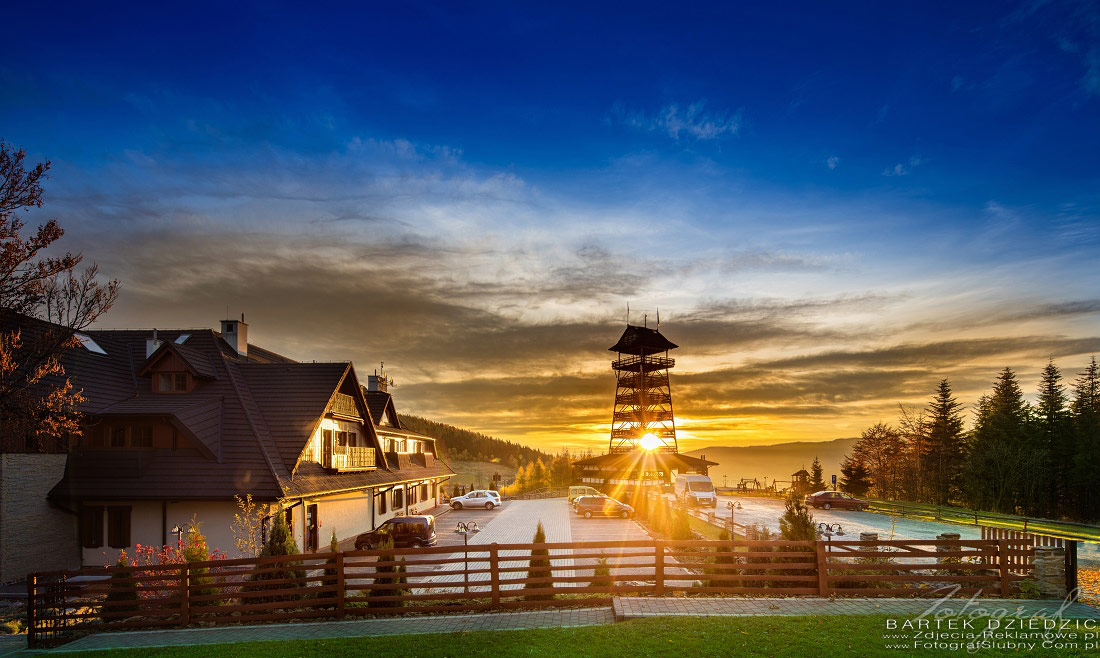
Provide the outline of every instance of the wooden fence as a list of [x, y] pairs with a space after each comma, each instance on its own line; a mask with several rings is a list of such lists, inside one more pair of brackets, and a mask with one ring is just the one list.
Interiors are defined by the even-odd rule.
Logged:
[[[837, 595], [942, 596], [946, 594], [1010, 596], [1023, 576], [1011, 573], [1010, 566], [1025, 545], [1004, 539], [936, 541], [676, 541], [654, 540], [532, 544], [498, 544], [326, 553], [136, 567], [113, 567], [37, 573], [28, 576], [28, 642], [31, 647], [64, 641], [83, 633], [110, 630], [402, 614], [455, 612], [609, 604], [612, 595], [664, 595], [669, 593], [775, 596], [800, 595]], [[532, 560], [548, 560], [543, 574], [533, 573]], [[545, 558], [530, 556], [533, 548], [549, 551]]]

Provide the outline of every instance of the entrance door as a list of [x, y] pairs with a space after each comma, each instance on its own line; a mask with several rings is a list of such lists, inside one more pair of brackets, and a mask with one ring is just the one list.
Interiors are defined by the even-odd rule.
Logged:
[[306, 523], [305, 550], [310, 553], [318, 551], [318, 506], [315, 504], [306, 505]]

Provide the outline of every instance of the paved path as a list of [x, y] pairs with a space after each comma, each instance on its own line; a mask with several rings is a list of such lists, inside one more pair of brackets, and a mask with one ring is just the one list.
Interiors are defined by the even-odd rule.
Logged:
[[12, 656], [26, 648], [26, 635], [14, 635], [10, 636], [0, 636], [0, 657]]
[[511, 630], [541, 628], [562, 628], [614, 623], [614, 618], [609, 608], [589, 608], [426, 617], [358, 620], [354, 621], [263, 625], [236, 627], [184, 629], [180, 630], [106, 633], [88, 636], [46, 653], [50, 654], [81, 651], [122, 648], [146, 648], [170, 646], [191, 646], [261, 641], [298, 640], [473, 631], [482, 630]]
[[789, 598], [666, 598], [615, 597], [613, 604], [616, 620], [666, 616], [757, 616], [854, 615], [917, 615], [931, 610], [930, 614], [951, 610], [955, 613], [971, 614], [980, 609], [991, 615], [1016, 616], [1051, 616], [1061, 609], [1062, 618], [1081, 618], [1100, 619], [1100, 610], [1077, 602], [1064, 607], [1061, 601], [1031, 601], [1008, 599], [979, 599], [971, 603], [965, 599], [951, 599], [944, 601], [912, 599], [865, 598], [843, 598], [833, 599], [809, 597]]

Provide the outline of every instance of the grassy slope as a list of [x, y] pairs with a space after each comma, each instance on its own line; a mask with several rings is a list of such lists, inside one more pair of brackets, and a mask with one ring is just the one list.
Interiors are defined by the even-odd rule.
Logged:
[[492, 478], [494, 473], [500, 473], [503, 483], [510, 483], [515, 478], [515, 469], [504, 464], [476, 461], [447, 460], [451, 467], [456, 472], [456, 476], [448, 481], [448, 492], [454, 484], [464, 485], [468, 487], [472, 484], [477, 485], [480, 480], [480, 487], [487, 487]]
[[[1071, 537], [1091, 541], [1100, 541], [1100, 526], [1087, 526], [1072, 524], [1065, 524], [1054, 521], [1029, 522], [1026, 529], [1030, 532]], [[1023, 520], [1019, 517], [988, 512], [979, 512], [980, 525], [1018, 530], [1024, 530]], [[945, 506], [940, 508], [941, 516], [940, 520], [970, 525], [974, 525], [973, 509]], [[906, 518], [915, 518], [936, 521], [936, 505], [907, 502], [897, 502], [907, 509]], [[873, 506], [871, 511], [881, 511], [889, 514], [889, 506], [893, 501], [870, 499], [874, 502], [881, 503], [884, 507], [880, 510], [875, 510]], [[914, 513], [914, 510], [924, 510], [923, 514]]]
[[[841, 617], [773, 617], [663, 618], [629, 621], [611, 625], [564, 629], [540, 629], [516, 631], [484, 631], [459, 633], [324, 640], [306, 640], [195, 647], [79, 653], [72, 656], [153, 657], [183, 658], [205, 656], [334, 658], [368, 656], [449, 656], [499, 658], [511, 656], [651, 656], [665, 658], [672, 656], [817, 656], [844, 657], [969, 655], [963, 650], [957, 652], [885, 649], [885, 616], [845, 616]], [[1019, 656], [1021, 652], [982, 650], [977, 656]], [[1085, 656], [1085, 651], [1056, 652], [1039, 650], [1036, 655]]]

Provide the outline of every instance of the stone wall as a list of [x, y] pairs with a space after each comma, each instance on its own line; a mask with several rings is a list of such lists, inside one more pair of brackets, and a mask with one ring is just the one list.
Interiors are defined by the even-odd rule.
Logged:
[[6, 583], [23, 580], [28, 572], [74, 568], [80, 566], [76, 516], [49, 504], [45, 496], [63, 477], [67, 454], [17, 454], [0, 454], [0, 582]]

